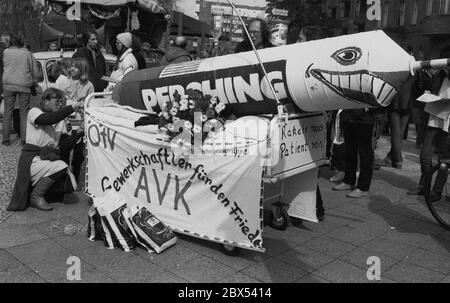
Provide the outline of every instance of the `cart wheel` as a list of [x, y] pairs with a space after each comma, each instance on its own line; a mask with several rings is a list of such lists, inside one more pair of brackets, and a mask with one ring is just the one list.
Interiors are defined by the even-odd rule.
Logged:
[[239, 248], [234, 246], [225, 244], [221, 244], [220, 248], [223, 253], [229, 256], [235, 256], [239, 254], [240, 250]]
[[289, 217], [287, 213], [282, 209], [283, 210], [279, 211], [279, 216], [276, 217], [273, 211], [271, 214], [271, 218], [270, 223], [271, 221], [271, 225], [274, 229], [281, 230], [286, 230], [288, 226], [289, 222]]

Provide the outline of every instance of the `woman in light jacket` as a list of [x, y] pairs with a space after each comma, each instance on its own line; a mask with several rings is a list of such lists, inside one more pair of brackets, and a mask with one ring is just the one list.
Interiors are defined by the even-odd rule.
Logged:
[[19, 98], [20, 110], [20, 135], [23, 143], [25, 142], [26, 134], [26, 120], [28, 112], [30, 108], [31, 86], [34, 85], [38, 70], [32, 55], [30, 51], [24, 47], [24, 40], [23, 35], [19, 33], [14, 33], [11, 38], [11, 47], [5, 50], [3, 60], [4, 67], [3, 78], [3, 84], [5, 104], [5, 110], [3, 120], [3, 145], [10, 146], [10, 136], [12, 115], [17, 97]]
[[[138, 64], [136, 59], [133, 54], [132, 43], [132, 34], [127, 32], [117, 35], [116, 42], [116, 47], [118, 51], [118, 54], [115, 69], [110, 77], [119, 82], [120, 82], [125, 75], [130, 72], [134, 70], [138, 70]], [[112, 90], [116, 83], [109, 83], [107, 90]]]

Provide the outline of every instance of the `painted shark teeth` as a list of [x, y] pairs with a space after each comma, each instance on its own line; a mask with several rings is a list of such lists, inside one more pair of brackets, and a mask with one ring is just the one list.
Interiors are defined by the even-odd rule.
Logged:
[[[337, 90], [346, 98], [355, 98], [355, 94], [350, 97], [346, 95], [346, 90], [350, 90], [355, 92], [359, 92], [373, 95], [380, 106], [388, 106], [396, 93], [396, 89], [391, 85], [380, 78], [366, 71], [362, 71], [345, 73], [339, 73], [316, 70], [312, 70], [311, 73], [318, 79]], [[355, 101], [364, 102], [368, 101], [362, 96], [361, 99]]]

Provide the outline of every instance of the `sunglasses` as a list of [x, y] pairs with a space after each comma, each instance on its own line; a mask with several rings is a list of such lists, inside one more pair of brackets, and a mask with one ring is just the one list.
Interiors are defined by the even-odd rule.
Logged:
[[55, 98], [51, 98], [49, 99], [45, 99], [48, 101], [54, 101], [55, 103], [55, 105], [63, 105], [66, 101], [66, 99], [59, 99]]

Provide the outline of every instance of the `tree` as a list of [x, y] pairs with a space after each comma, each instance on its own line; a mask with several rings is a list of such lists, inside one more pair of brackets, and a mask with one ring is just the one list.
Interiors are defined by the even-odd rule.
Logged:
[[[335, 19], [328, 16], [326, 9], [327, 0], [267, 0], [267, 11], [269, 20], [273, 21], [278, 20], [285, 20], [290, 22], [288, 32], [288, 42], [294, 40], [295, 41], [301, 28], [308, 25], [312, 25], [321, 26], [326, 33], [330, 35], [338, 23]], [[277, 16], [273, 14], [273, 9], [275, 8], [288, 10], [288, 17]]]
[[23, 20], [33, 18], [39, 14], [33, 10], [33, 1], [29, 0], [13, 0], [15, 1], [7, 0], [0, 0], [0, 32], [24, 32], [24, 24]]
[[161, 38], [160, 48], [165, 49], [167, 48], [170, 36], [170, 32], [173, 15], [173, 13], [176, 7], [176, 0], [157, 0], [158, 4], [162, 6], [167, 12], [167, 16], [166, 14], [165, 18], [167, 22], [166, 26], [166, 31], [162, 39]]

